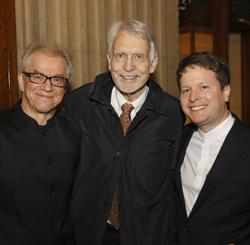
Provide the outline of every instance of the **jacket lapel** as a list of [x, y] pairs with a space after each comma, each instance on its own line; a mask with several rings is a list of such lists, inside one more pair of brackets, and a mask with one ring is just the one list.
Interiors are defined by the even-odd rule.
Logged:
[[133, 121], [132, 121], [130, 126], [128, 132], [129, 133], [133, 131], [133, 129], [137, 128], [140, 123], [146, 118], [150, 115], [149, 110], [154, 110], [153, 103], [152, 92], [150, 89], [149, 92], [145, 101], [141, 108], [137, 113]]
[[184, 211], [186, 215], [186, 212], [185, 201], [182, 187], [181, 174], [180, 170], [184, 159], [185, 153], [192, 135], [196, 128], [193, 124], [189, 124], [191, 125], [186, 126], [181, 137], [178, 148], [179, 148], [177, 155], [177, 159], [175, 169], [176, 169], [175, 182], [177, 193], [179, 200]]
[[[94, 111], [93, 113], [89, 113], [89, 117], [86, 118], [87, 122], [86, 125], [91, 125], [85, 132], [103, 151], [110, 154], [106, 155], [107, 158], [113, 157], [116, 149], [114, 140], [113, 139], [114, 134], [110, 132], [113, 128], [117, 128], [109, 124], [117, 119], [117, 114], [113, 109], [110, 104], [111, 92], [113, 87], [113, 83], [108, 72], [97, 77], [93, 87], [90, 90], [89, 100], [92, 105], [91, 107]], [[109, 120], [113, 118], [115, 120]]]

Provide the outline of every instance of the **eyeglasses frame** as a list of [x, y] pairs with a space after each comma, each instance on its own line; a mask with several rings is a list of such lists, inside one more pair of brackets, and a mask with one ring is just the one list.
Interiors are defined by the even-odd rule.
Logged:
[[[21, 73], [25, 75], [27, 77], [28, 77], [30, 82], [36, 84], [43, 84], [48, 80], [49, 80], [52, 86], [56, 87], [65, 88], [69, 80], [69, 79], [62, 77], [55, 76], [49, 77], [42, 73], [38, 72], [30, 72], [22, 71]], [[38, 83], [33, 81], [32, 82], [30, 78], [32, 75], [36, 75], [34, 74], [38, 74], [44, 77], [45, 79], [42, 83]], [[65, 84], [62, 86], [60, 86], [53, 84], [51, 79], [53, 78], [60, 78], [65, 80]]]

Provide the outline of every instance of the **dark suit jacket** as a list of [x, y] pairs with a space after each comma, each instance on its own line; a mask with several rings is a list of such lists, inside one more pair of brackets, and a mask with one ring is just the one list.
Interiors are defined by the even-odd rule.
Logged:
[[126, 136], [124, 136], [119, 118], [110, 104], [111, 91], [114, 85], [109, 72], [98, 76], [95, 81], [76, 90], [66, 99], [66, 111], [81, 128], [83, 134], [82, 143], [82, 158], [76, 181], [72, 207], [72, 212], [75, 228], [77, 244], [100, 245], [101, 243], [114, 191], [118, 186], [118, 192], [121, 245], [166, 245], [166, 239], [167, 235], [164, 212], [168, 211], [167, 204], [163, 200], [169, 197], [165, 188], [170, 181], [169, 175], [171, 156], [176, 140], [179, 136], [183, 121], [179, 104], [177, 99], [161, 90], [159, 86], [153, 81], [148, 81], [149, 93], [142, 107], [133, 120]]
[[181, 182], [180, 168], [184, 158], [186, 149], [193, 133], [196, 128], [193, 124], [186, 126], [180, 144], [177, 165], [177, 172], [175, 178], [175, 188], [174, 192], [175, 196], [176, 214], [175, 220], [177, 231], [177, 244], [188, 245], [228, 245], [226, 244], [246, 245], [250, 245], [250, 129], [243, 125], [238, 118], [235, 118], [235, 122], [232, 128], [229, 132], [207, 177], [203, 187], [189, 216], [186, 215], [184, 199]]

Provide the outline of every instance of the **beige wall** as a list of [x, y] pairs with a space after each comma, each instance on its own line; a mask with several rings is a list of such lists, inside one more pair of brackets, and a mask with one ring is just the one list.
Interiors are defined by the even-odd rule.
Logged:
[[241, 41], [240, 34], [230, 34], [229, 37], [229, 63], [231, 74], [231, 85], [230, 106], [230, 110], [236, 114], [240, 119], [241, 117]]
[[116, 20], [138, 19], [146, 23], [155, 35], [158, 44], [159, 54], [159, 63], [154, 77], [161, 86], [176, 96], [177, 92], [175, 81], [175, 72], [178, 61], [178, 0], [16, 0], [17, 49], [19, 59], [26, 46], [30, 43], [41, 41], [55, 42], [67, 47], [72, 55], [74, 68], [73, 89], [83, 84], [94, 79], [97, 74], [107, 70], [106, 57], [106, 31], [109, 24]]

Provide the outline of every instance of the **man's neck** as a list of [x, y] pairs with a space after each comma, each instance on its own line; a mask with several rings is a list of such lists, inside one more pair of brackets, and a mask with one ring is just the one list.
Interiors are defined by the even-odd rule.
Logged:
[[32, 118], [36, 121], [38, 125], [43, 126], [47, 124], [47, 121], [53, 117], [55, 113], [55, 110], [51, 111], [47, 113], [43, 113], [35, 112], [30, 109], [26, 108], [22, 103], [21, 105], [23, 112], [31, 118]]

